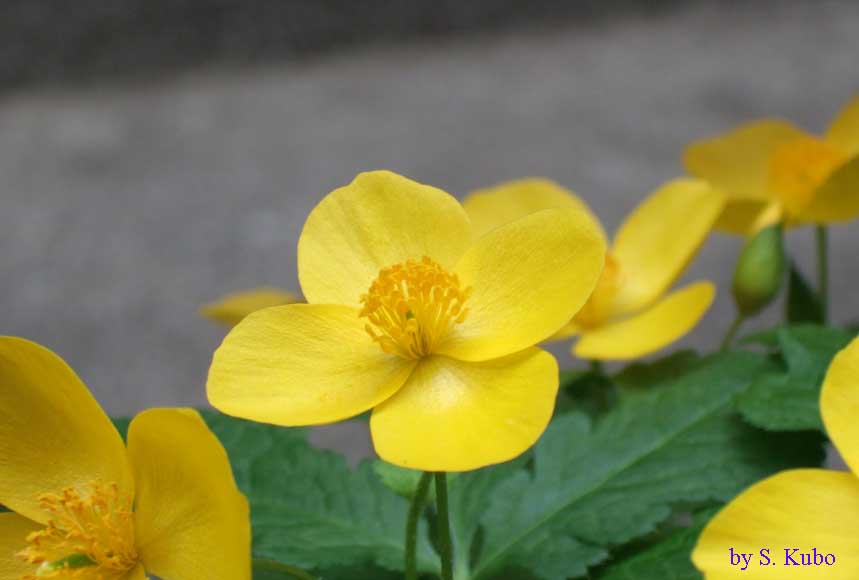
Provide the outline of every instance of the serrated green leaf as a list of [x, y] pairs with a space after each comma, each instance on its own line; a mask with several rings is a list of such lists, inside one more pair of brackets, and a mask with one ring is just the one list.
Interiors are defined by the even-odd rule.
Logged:
[[708, 509], [695, 515], [691, 527], [678, 529], [659, 542], [642, 550], [635, 554], [608, 566], [597, 576], [598, 580], [642, 580], [646, 579], [677, 580], [702, 580], [703, 576], [695, 568], [691, 561], [691, 554], [704, 527], [718, 510]]
[[[404, 562], [403, 539], [408, 504], [404, 499], [393, 494], [378, 480], [370, 462], [363, 462], [353, 472], [342, 456], [313, 449], [305, 441], [275, 441], [263, 454], [254, 453], [254, 448], [232, 446], [232, 454], [238, 454], [247, 474], [245, 478], [253, 513], [255, 554], [307, 568], [320, 569], [351, 564], [374, 563], [392, 570], [401, 570]], [[418, 549], [418, 568], [422, 571], [438, 570], [438, 559], [427, 539], [426, 530], [422, 524]], [[244, 426], [241, 430], [250, 429], [256, 431], [257, 427]]]
[[389, 489], [398, 495], [408, 499], [412, 497], [417, 489], [422, 473], [422, 472], [397, 466], [386, 462], [382, 460], [378, 459], [373, 461], [373, 469], [381, 482]]
[[782, 362], [782, 369], [760, 376], [746, 392], [739, 395], [737, 399], [738, 409], [752, 424], [770, 430], [794, 430], [823, 429], [819, 407], [820, 388], [827, 369], [834, 355], [851, 341], [852, 334], [839, 329], [813, 325], [797, 325], [776, 329], [775, 335]]
[[505, 463], [462, 474], [449, 484], [449, 504], [451, 535], [455, 557], [455, 580], [463, 580], [469, 578], [471, 573], [471, 565], [480, 547], [480, 525], [485, 512], [489, 508], [496, 486], [523, 468], [531, 457], [527, 454], [515, 460]]
[[317, 580], [315, 576], [306, 571], [271, 560], [257, 559], [253, 561], [252, 572], [253, 580]]
[[809, 284], [795, 263], [791, 263], [786, 304], [786, 318], [789, 323], [806, 323], [823, 324], [825, 317], [824, 309], [817, 291]]
[[316, 573], [309, 573], [303, 570], [271, 560], [262, 560], [258, 559], [253, 561], [253, 580], [383, 580], [401, 580], [401, 574], [370, 566], [364, 566], [338, 567], [329, 569]]
[[625, 367], [612, 378], [619, 387], [630, 389], [646, 389], [675, 379], [690, 371], [702, 361], [699, 354], [691, 350], [682, 350], [650, 363], [635, 362]]
[[[306, 429], [288, 429], [240, 420], [205, 410], [202, 415], [229, 455], [237, 483], [248, 498], [252, 512], [254, 556], [325, 573], [325, 580], [385, 579], [377, 566], [392, 570], [402, 570], [404, 559], [403, 538], [408, 506], [407, 501], [391, 493], [378, 479], [369, 461], [365, 461], [354, 470], [350, 469], [345, 459], [336, 453], [316, 449], [306, 442]], [[437, 556], [428, 540], [426, 526], [422, 522], [419, 535], [418, 566], [421, 571], [436, 572], [439, 566]], [[123, 435], [129, 423], [127, 419], [113, 419]]]
[[[380, 481], [389, 489], [398, 495], [410, 500], [414, 495], [418, 487], [423, 472], [394, 465], [379, 459], [372, 461], [373, 469]], [[429, 502], [434, 501], [435, 493], [435, 487], [431, 485], [427, 497]], [[460, 475], [457, 473], [449, 473], [447, 477], [448, 483], [451, 484]]]
[[671, 505], [682, 502], [726, 501], [752, 482], [792, 465], [818, 465], [823, 454], [819, 436], [769, 434], [750, 427], [731, 412], [733, 397], [747, 389], [754, 377], [776, 368], [768, 357], [754, 353], [734, 352], [712, 356], [683, 376], [626, 400], [594, 424], [584, 414], [572, 413], [555, 419], [533, 453], [533, 473], [521, 469], [497, 484], [483, 519], [484, 540], [469, 577], [480, 580], [521, 577], [560, 580], [584, 574], [589, 567], [607, 558], [609, 546], [621, 544], [651, 532], [671, 514]]
[[561, 414], [571, 411], [582, 411], [594, 416], [600, 415], [608, 410], [616, 403], [617, 397], [616, 388], [610, 377], [600, 371], [588, 370], [586, 371], [565, 371], [561, 373], [559, 394], [556, 406], [556, 414]]

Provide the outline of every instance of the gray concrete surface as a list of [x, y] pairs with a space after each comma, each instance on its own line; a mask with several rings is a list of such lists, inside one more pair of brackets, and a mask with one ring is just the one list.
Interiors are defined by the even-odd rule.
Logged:
[[[366, 168], [389, 168], [461, 195], [473, 188], [522, 175], [547, 175], [583, 193], [611, 228], [652, 188], [680, 172], [679, 153], [687, 141], [762, 115], [784, 115], [811, 129], [821, 129], [835, 110], [858, 89], [859, 3], [768, 2], [727, 10], [701, 5], [654, 19], [626, 18], [591, 28], [526, 32], [352, 53], [301, 64], [228, 73], [212, 69], [153, 85], [19, 93], [0, 101], [0, 332], [42, 341], [67, 359], [111, 413], [131, 413], [152, 405], [201, 405], [209, 358], [224, 332], [198, 317], [198, 306], [224, 293], [265, 283], [296, 289], [295, 243], [308, 210], [326, 193]], [[706, 247], [686, 278], [711, 277], [723, 288], [713, 311], [684, 345], [713, 348], [730, 322], [732, 307], [727, 291], [738, 240], [717, 235]], [[835, 320], [859, 318], [859, 263], [856, 259], [859, 223], [834, 229], [832, 285]], [[335, 445], [365, 437], [363, 426], [317, 433], [318, 442]], [[811, 231], [798, 231], [790, 235], [791, 247], [805, 267], [811, 267]]]

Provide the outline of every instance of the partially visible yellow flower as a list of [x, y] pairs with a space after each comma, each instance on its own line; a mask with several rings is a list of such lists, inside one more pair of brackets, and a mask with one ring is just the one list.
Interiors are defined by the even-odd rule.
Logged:
[[188, 409], [153, 409], [139, 414], [130, 424], [127, 448], [111, 422], [74, 372], [56, 354], [32, 342], [15, 337], [0, 337], [0, 502], [13, 512], [0, 514], [0, 580], [72, 579], [89, 580], [145, 580], [147, 572], [166, 580], [250, 580], [250, 528], [247, 502], [236, 486], [225, 451], [197, 413]]
[[214, 302], [204, 305], [200, 311], [203, 316], [215, 322], [229, 326], [234, 326], [251, 313], [257, 310], [270, 307], [301, 302], [301, 298], [293, 293], [271, 287], [260, 287], [250, 290], [242, 291], [229, 294]]
[[[723, 206], [723, 196], [704, 181], [691, 179], [678, 179], [663, 185], [634, 210], [621, 226], [606, 255], [605, 267], [597, 286], [587, 303], [554, 338], [558, 340], [579, 335], [572, 352], [578, 357], [601, 360], [623, 360], [637, 358], [660, 350], [688, 333], [699, 321], [714, 300], [715, 288], [711, 282], [696, 282], [668, 295], [669, 289], [686, 268], [708, 235]], [[583, 201], [572, 192], [548, 180], [531, 178], [511, 182], [471, 193], [463, 203], [473, 222], [485, 231], [490, 231], [516, 217], [545, 208], [560, 207], [582, 208], [590, 213]]]
[[728, 203], [717, 224], [718, 229], [747, 236], [768, 224], [784, 221], [789, 224], [812, 223], [821, 224], [846, 221], [859, 217], [859, 97], [856, 97], [836, 116], [823, 136], [812, 135], [783, 120], [765, 119], [745, 124], [725, 134], [693, 143], [685, 150], [684, 163], [690, 174], [707, 180], [728, 194]]
[[[738, 496], [707, 525], [693, 554], [693, 562], [704, 573], [707, 580], [720, 580], [734, 578], [786, 580], [812, 578], [829, 578], [843, 580], [859, 579], [859, 459], [859, 338], [835, 356], [825, 379], [821, 397], [822, 417], [830, 438], [853, 473], [814, 469], [802, 469], [783, 472], [756, 484]], [[731, 552], [751, 555], [748, 569], [741, 571], [742, 565], [732, 566], [729, 559]], [[802, 566], [803, 555], [808, 554], [813, 561], [815, 552], [822, 557], [833, 554], [828, 564]], [[770, 550], [764, 554], [775, 564], [761, 566], [763, 549]]]
[[298, 275], [307, 304], [279, 306], [255, 312], [232, 329], [214, 356], [207, 385], [210, 403], [227, 414], [285, 426], [331, 423], [373, 409], [370, 425], [376, 450], [383, 459], [399, 466], [432, 471], [464, 471], [508, 460], [524, 452], [539, 438], [552, 415], [558, 386], [557, 364], [551, 355], [533, 346], [559, 330], [584, 303], [598, 280], [606, 251], [596, 223], [584, 212], [561, 208], [538, 212], [476, 238], [463, 207], [447, 193], [383, 170], [358, 175], [352, 183], [329, 194], [311, 211], [298, 243]]

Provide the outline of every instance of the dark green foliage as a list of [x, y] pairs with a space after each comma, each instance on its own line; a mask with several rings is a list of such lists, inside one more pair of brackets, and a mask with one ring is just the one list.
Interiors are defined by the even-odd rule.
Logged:
[[789, 280], [786, 307], [786, 320], [790, 323], [806, 323], [823, 324], [825, 320], [825, 312], [818, 293], [811, 286], [802, 274], [795, 263], [792, 263], [789, 274]]
[[799, 325], [779, 328], [768, 335], [758, 335], [757, 342], [766, 345], [774, 345], [780, 360], [778, 369], [757, 377], [749, 389], [737, 397], [737, 405], [742, 414], [752, 423], [760, 427], [773, 430], [792, 430], [823, 429], [819, 408], [820, 389], [827, 369], [834, 355], [849, 343], [853, 334], [839, 329], [813, 325]]

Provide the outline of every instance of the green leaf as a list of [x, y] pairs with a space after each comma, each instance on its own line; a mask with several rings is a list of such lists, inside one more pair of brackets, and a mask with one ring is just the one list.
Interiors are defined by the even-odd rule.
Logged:
[[[404, 499], [393, 494], [379, 481], [368, 460], [352, 471], [342, 456], [314, 449], [305, 440], [283, 435], [284, 429], [232, 421], [226, 434], [218, 430], [245, 484], [253, 515], [255, 555], [318, 570], [338, 566], [373, 563], [392, 570], [401, 570], [404, 562], [403, 538], [408, 506]], [[438, 570], [438, 560], [427, 538], [426, 529], [422, 526], [418, 548], [418, 568], [423, 571]]]
[[825, 317], [824, 309], [818, 293], [807, 281], [794, 262], [790, 269], [788, 290], [786, 304], [786, 318], [789, 323], [808, 323], [823, 324]]
[[515, 460], [502, 464], [462, 474], [449, 484], [449, 504], [451, 535], [455, 560], [455, 580], [463, 580], [470, 577], [470, 567], [480, 547], [482, 536], [480, 525], [485, 513], [490, 507], [490, 503], [497, 486], [523, 468], [531, 457], [527, 454]]
[[[288, 429], [244, 421], [211, 412], [202, 412], [203, 417], [227, 450], [237, 483], [249, 499], [252, 515], [254, 557], [268, 559], [310, 570], [328, 580], [384, 579], [378, 567], [401, 571], [404, 561], [403, 539], [408, 505], [406, 500], [393, 494], [379, 480], [368, 460], [352, 471], [343, 456], [313, 448], [306, 440], [304, 429]], [[439, 566], [437, 556], [427, 538], [426, 525], [421, 526], [418, 547], [418, 566], [421, 571], [435, 572]], [[121, 434], [127, 430], [128, 420], [114, 419]]]
[[622, 388], [633, 389], [645, 389], [662, 384], [681, 376], [691, 370], [701, 362], [701, 357], [693, 350], [682, 350], [650, 363], [635, 362], [623, 368], [614, 378], [615, 383]]
[[[380, 459], [372, 461], [373, 470], [381, 482], [389, 489], [398, 495], [410, 500], [414, 495], [416, 491], [423, 472], [416, 470], [401, 467], [391, 464]], [[431, 485], [428, 494], [428, 501], [433, 501], [435, 494], [435, 487]], [[449, 473], [447, 478], [449, 485], [458, 477], [458, 473]]]
[[725, 501], [753, 482], [792, 465], [818, 465], [822, 457], [821, 438], [804, 434], [769, 434], [747, 425], [732, 413], [732, 398], [746, 390], [755, 376], [777, 368], [765, 355], [735, 351], [708, 358], [687, 374], [626, 400], [594, 424], [585, 414], [571, 413], [557, 418], [533, 451], [533, 471], [519, 470], [495, 485], [489, 505], [482, 519], [482, 542], [469, 574], [458, 578], [490, 579], [530, 577], [548, 580], [560, 580], [584, 574], [588, 568], [608, 558], [609, 546], [619, 545], [654, 531], [671, 513], [671, 506], [681, 502]]
[[650, 546], [631, 556], [613, 563], [605, 568], [597, 577], [600, 580], [636, 580], [658, 578], [664, 580], [702, 580], [703, 576], [695, 568], [691, 561], [691, 554], [705, 525], [716, 513], [718, 509], [707, 509], [696, 515], [690, 527], [678, 529], [659, 542]]
[[823, 429], [819, 407], [820, 389], [828, 367], [835, 354], [850, 342], [852, 334], [839, 329], [813, 325], [799, 325], [779, 328], [775, 332], [776, 341], [782, 362], [781, 368], [758, 378], [746, 392], [739, 395], [737, 399], [738, 409], [752, 424], [770, 430], [792, 430]]
[[616, 403], [617, 397], [616, 387], [610, 377], [600, 371], [589, 370], [585, 371], [562, 371], [560, 377], [560, 387], [558, 399], [556, 406], [556, 414], [560, 414], [575, 410], [585, 412], [593, 416], [601, 415], [612, 407]]
[[407, 499], [411, 498], [416, 492], [422, 472], [397, 466], [386, 462], [380, 459], [373, 461], [373, 469], [381, 482], [389, 489], [395, 493]]
[[316, 580], [316, 576], [298, 568], [270, 560], [256, 559], [253, 562], [253, 580]]
[[280, 563], [272, 560], [256, 559], [253, 563], [253, 580], [401, 580], [401, 574], [396, 573], [373, 567], [340, 567], [329, 569], [317, 574], [308, 572], [298, 568]]

